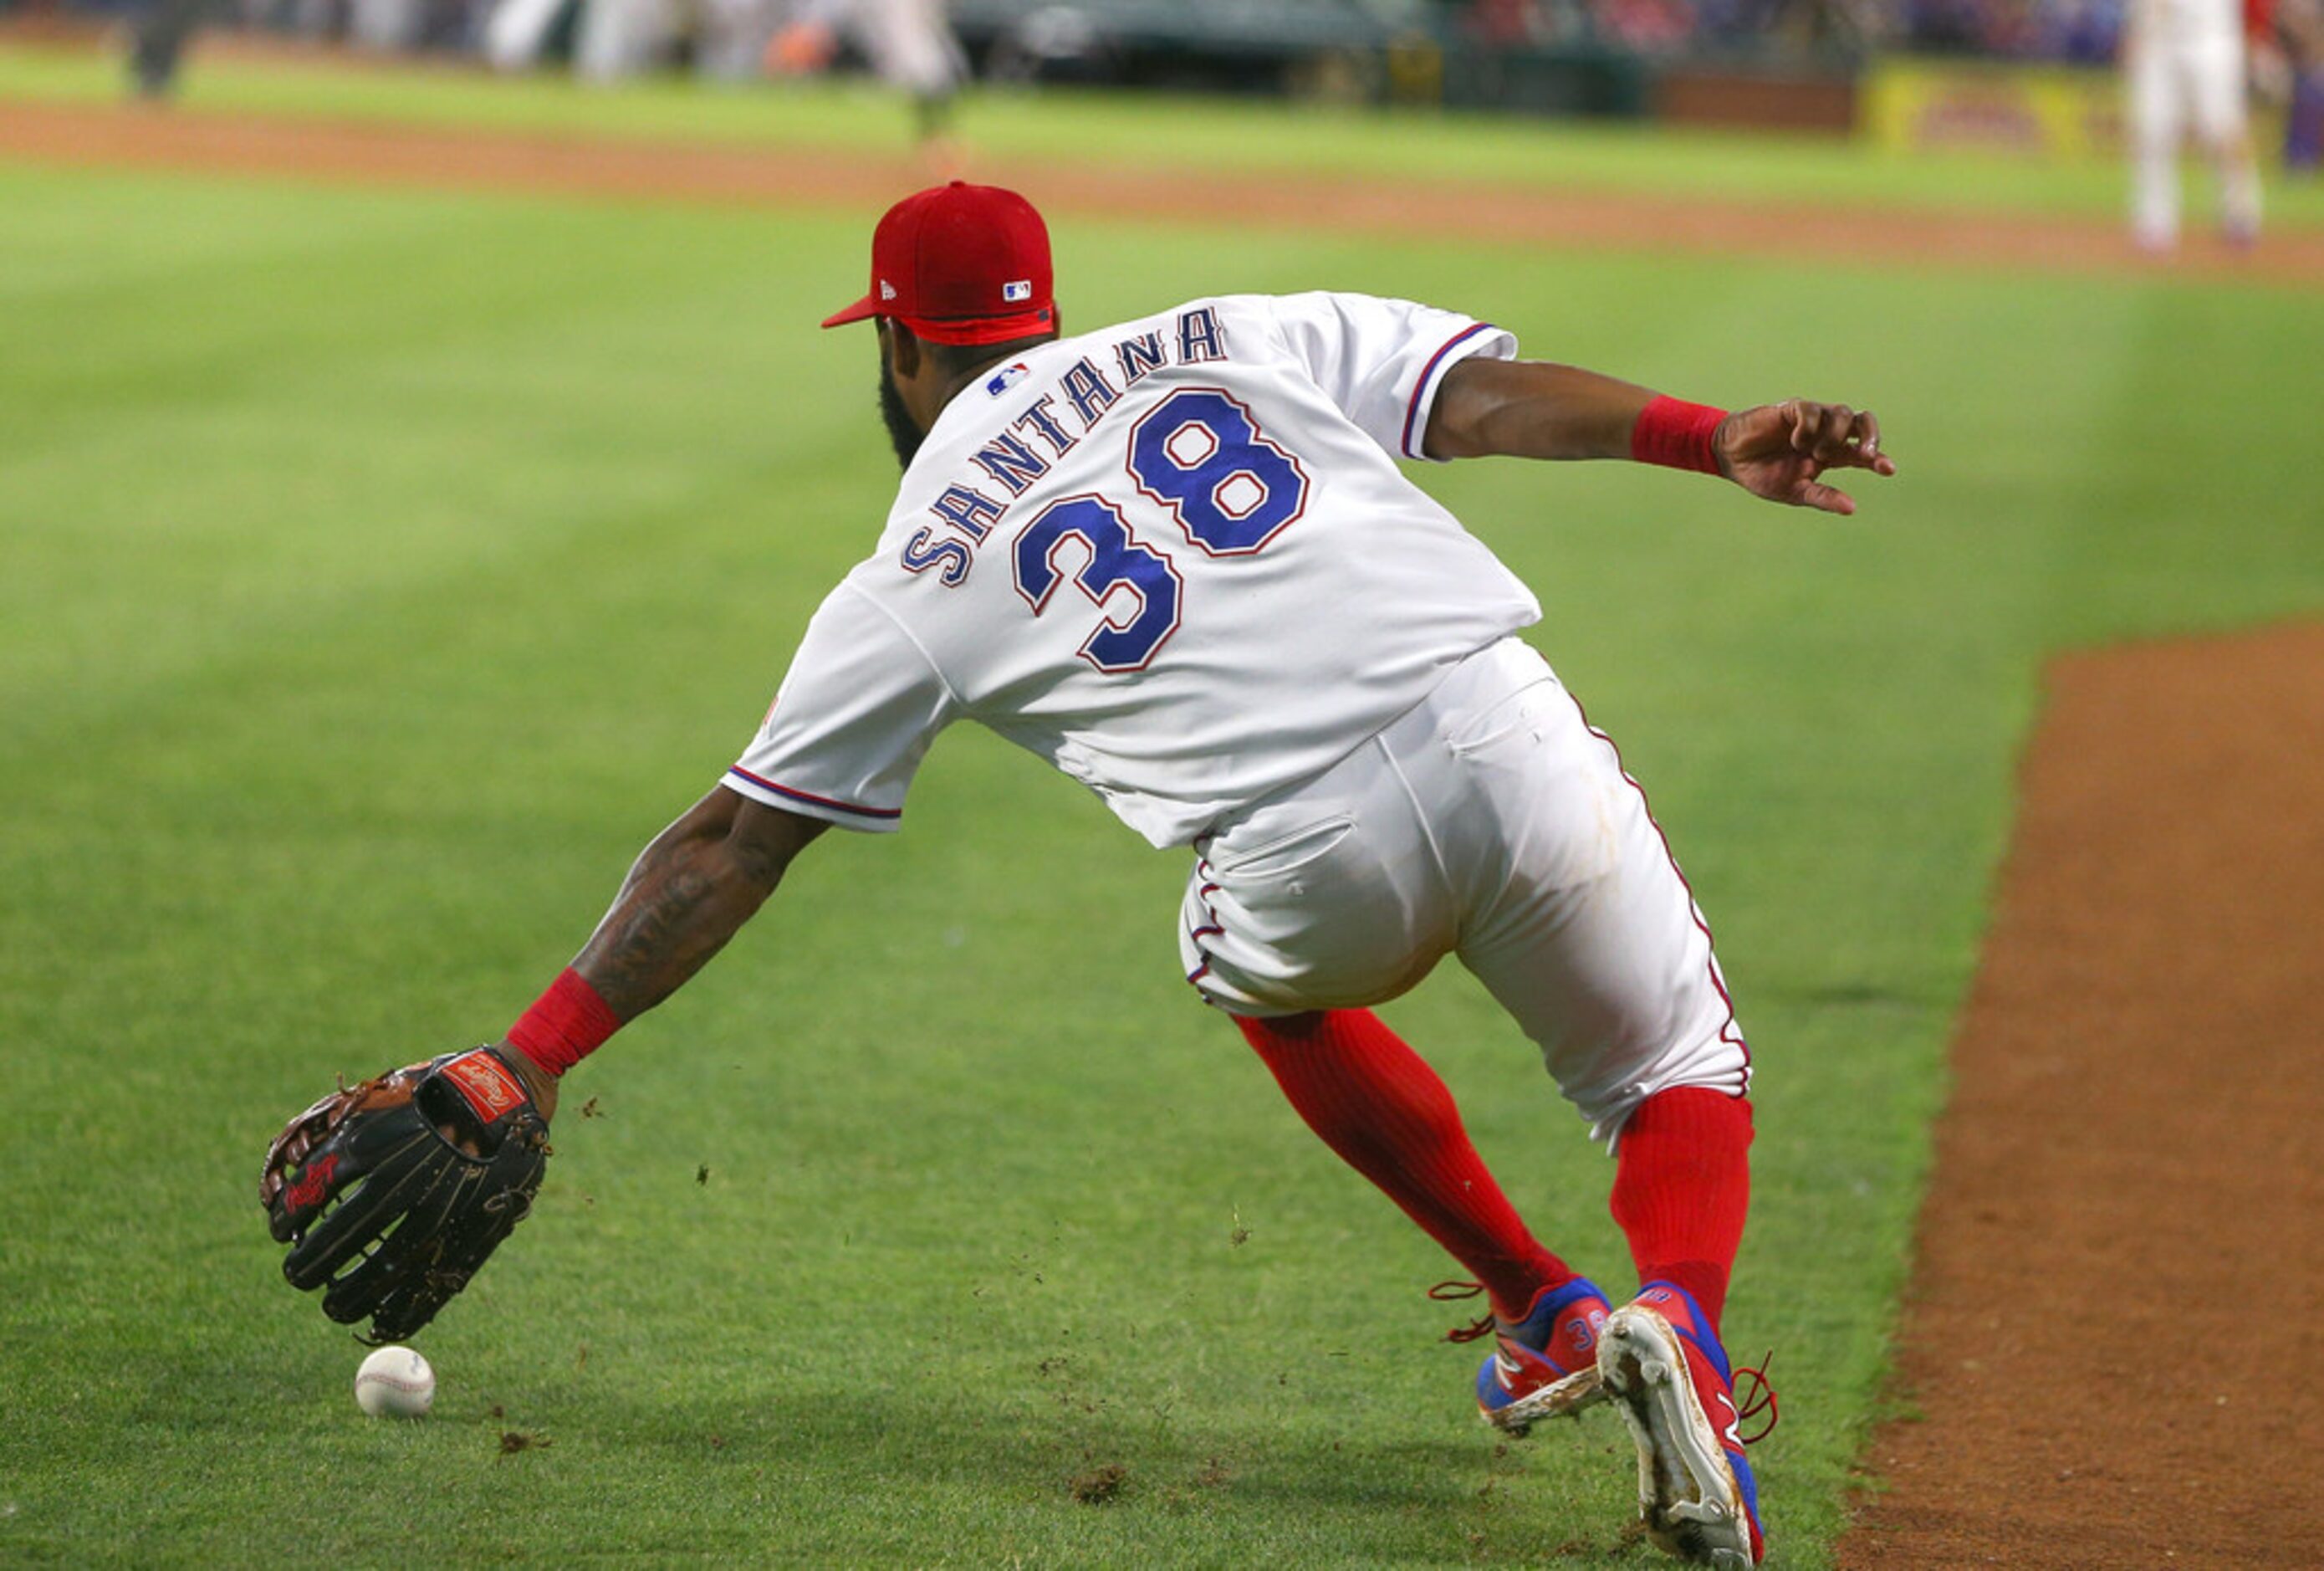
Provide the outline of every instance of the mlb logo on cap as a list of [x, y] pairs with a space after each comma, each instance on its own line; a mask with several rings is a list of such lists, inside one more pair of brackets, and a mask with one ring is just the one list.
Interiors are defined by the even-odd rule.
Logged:
[[992, 344], [1044, 335], [1056, 329], [1052, 265], [1047, 226], [1032, 205], [1013, 190], [955, 181], [904, 198], [882, 216], [872, 238], [872, 291], [822, 323], [826, 328], [875, 317], [899, 321], [922, 338], [945, 344]]

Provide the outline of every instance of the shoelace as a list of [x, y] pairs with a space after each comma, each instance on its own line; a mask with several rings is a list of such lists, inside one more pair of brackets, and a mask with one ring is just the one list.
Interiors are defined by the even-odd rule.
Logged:
[[[1472, 1281], [1446, 1280], [1427, 1289], [1427, 1296], [1431, 1300], [1440, 1302], [1455, 1302], [1472, 1298], [1487, 1291], [1482, 1283]], [[1489, 1309], [1488, 1313], [1471, 1324], [1448, 1330], [1443, 1339], [1457, 1344], [1471, 1342], [1495, 1334], [1498, 1325], [1495, 1316]]]
[[[1781, 1420], [1777, 1393], [1764, 1372], [1772, 1363], [1772, 1349], [1762, 1359], [1759, 1365], [1736, 1368], [1732, 1388], [1738, 1408], [1734, 1431], [1739, 1443], [1748, 1447], [1766, 1438]], [[1426, 1297], [1436, 1302], [1458, 1302], [1473, 1298], [1487, 1291], [1480, 1282], [1448, 1280], [1429, 1287]], [[1499, 1324], [1491, 1312], [1467, 1325], [1448, 1329], [1443, 1339], [1457, 1344], [1469, 1343], [1495, 1334]], [[1746, 1436], [1741, 1428], [1764, 1414], [1766, 1421]]]
[[[1773, 1362], [1771, 1349], [1757, 1367], [1740, 1367], [1736, 1370], [1733, 1389], [1739, 1407], [1733, 1431], [1739, 1443], [1748, 1447], [1765, 1439], [1775, 1428], [1780, 1418], [1776, 1393], [1766, 1379], [1764, 1369]], [[1766, 1423], [1748, 1436], [1741, 1432], [1742, 1426], [1765, 1412]], [[1747, 1395], [1743, 1381], [1746, 1376], [1751, 1382]]]

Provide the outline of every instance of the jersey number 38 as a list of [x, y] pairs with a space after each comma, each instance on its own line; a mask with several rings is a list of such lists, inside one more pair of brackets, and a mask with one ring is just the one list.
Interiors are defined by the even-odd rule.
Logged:
[[[1299, 462], [1259, 431], [1247, 407], [1221, 390], [1185, 388], [1140, 418], [1130, 435], [1126, 466], [1141, 498], [1170, 514], [1190, 542], [1212, 558], [1256, 554], [1305, 511], [1309, 482]], [[1179, 625], [1184, 583], [1167, 554], [1139, 540], [1121, 504], [1094, 493], [1081, 493], [1049, 504], [1023, 528], [1012, 548], [1016, 587], [1038, 615], [1045, 614], [1065, 573], [1056, 561], [1068, 541], [1077, 541], [1086, 558], [1071, 580], [1101, 613], [1099, 624], [1078, 652], [1101, 672], [1127, 673], [1146, 668]], [[1119, 596], [1112, 612], [1103, 610], [1110, 597]]]

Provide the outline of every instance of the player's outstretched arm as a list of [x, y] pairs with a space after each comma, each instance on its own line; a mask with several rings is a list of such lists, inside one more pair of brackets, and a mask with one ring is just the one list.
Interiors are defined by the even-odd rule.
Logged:
[[604, 1035], [669, 997], [723, 947], [773, 892], [796, 855], [828, 827], [824, 822], [766, 806], [721, 786], [715, 789], [653, 840], [639, 856], [611, 908], [560, 982], [512, 1030], [503, 1043], [545, 1114], [554, 1112], [556, 1077], [540, 1060], [557, 1061], [561, 1048]]
[[1437, 458], [1508, 456], [1547, 459], [1628, 458], [1719, 474], [1766, 499], [1845, 513], [1854, 512], [1853, 500], [1817, 477], [1831, 468], [1861, 468], [1884, 476], [1895, 473], [1895, 465], [1881, 449], [1878, 420], [1870, 411], [1798, 399], [1729, 412], [1660, 396], [1652, 390], [1578, 367], [1472, 356], [1445, 374], [1430, 412], [1423, 450]]
[[399, 1341], [427, 1326], [529, 1212], [545, 1170], [558, 1075], [622, 1024], [675, 991], [733, 936], [774, 890], [792, 859], [825, 826], [748, 800], [719, 787], [649, 845], [582, 954], [500, 1042], [424, 1061], [327, 1095], [290, 1121], [268, 1149], [258, 1189], [274, 1239], [290, 1246], [283, 1271], [294, 1288], [323, 1290], [325, 1313], [340, 1323], [371, 1322], [367, 1340]]
[[1442, 379], [1424, 435], [1424, 452], [1441, 459], [1497, 456], [1549, 459], [1624, 458], [1630, 455], [1630, 437], [1642, 411], [1656, 397], [1652, 390], [1577, 367], [1543, 362], [1497, 359], [1479, 356], [1460, 361]]

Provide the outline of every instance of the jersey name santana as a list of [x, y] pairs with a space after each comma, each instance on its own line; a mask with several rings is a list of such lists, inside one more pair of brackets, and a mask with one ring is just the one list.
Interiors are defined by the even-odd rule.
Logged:
[[1083, 781], [1156, 846], [1183, 844], [1274, 791], [1324, 771], [1426, 695], [1453, 663], [1539, 616], [1531, 592], [1397, 467], [1397, 457], [1418, 457], [1432, 400], [1445, 371], [1469, 354], [1513, 355], [1509, 335], [1452, 312], [1359, 295], [1222, 296], [1041, 347], [984, 374], [945, 408], [905, 476], [878, 548], [835, 589], [816, 615], [763, 726], [725, 782], [754, 799], [859, 828], [894, 827], [910, 781], [935, 735], [956, 719], [976, 720]]

